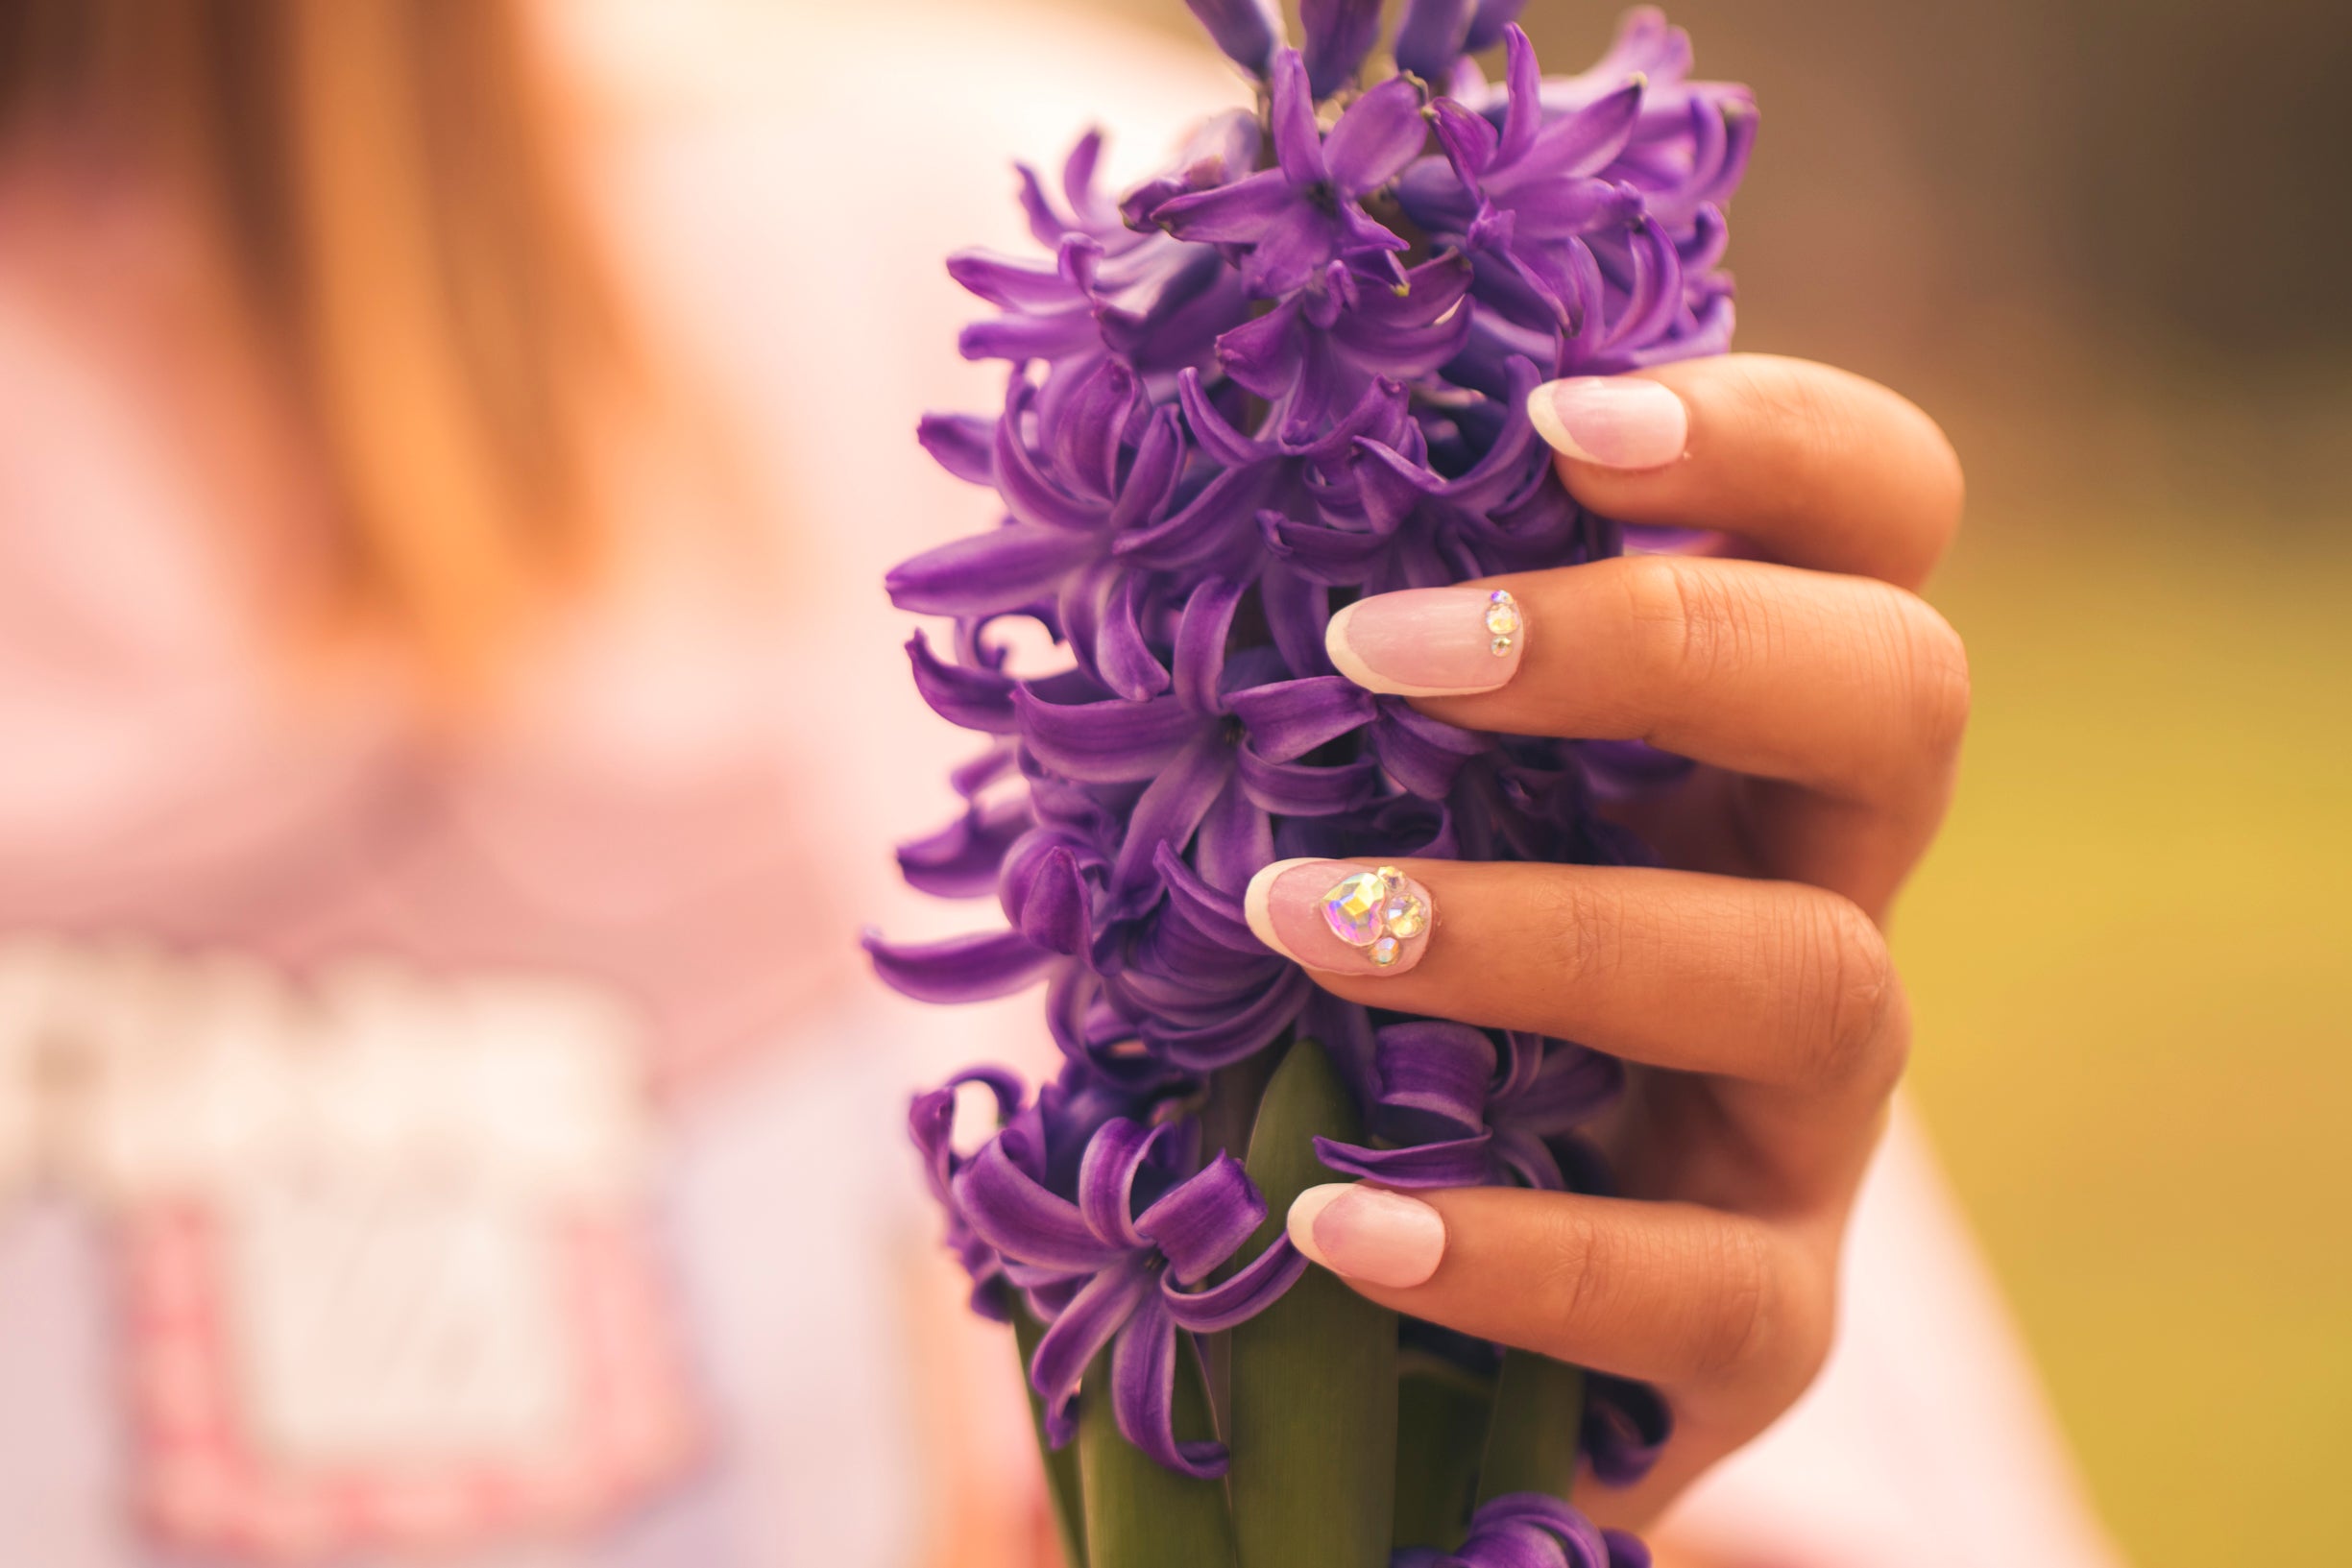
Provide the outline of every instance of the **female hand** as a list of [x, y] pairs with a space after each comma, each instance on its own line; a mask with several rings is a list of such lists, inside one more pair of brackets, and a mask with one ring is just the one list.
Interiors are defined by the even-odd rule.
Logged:
[[[1573, 1039], [1628, 1060], [1628, 1094], [1600, 1130], [1625, 1196], [1611, 1199], [1497, 1186], [1403, 1194], [1336, 1184], [1303, 1194], [1289, 1217], [1298, 1245], [1366, 1296], [1423, 1319], [1656, 1386], [1673, 1411], [1674, 1435], [1651, 1477], [1622, 1493], [1579, 1496], [1605, 1522], [1642, 1523], [1703, 1469], [1762, 1430], [1806, 1387], [1828, 1353], [1846, 1218], [1907, 1053], [1908, 1011], [1880, 930], [1891, 900], [1945, 814], [1969, 699], [1960, 640], [1914, 592], [1948, 543], [1961, 513], [1962, 480], [1952, 447], [1925, 414], [1882, 387], [1816, 364], [1742, 354], [1539, 388], [1531, 407], [1572, 494], [1602, 514], [1630, 522], [1721, 530], [1750, 558], [1638, 556], [1361, 601], [1332, 620], [1330, 649], [1342, 673], [1455, 725], [1512, 734], [1647, 741], [1701, 764], [1694, 775], [1626, 820], [1661, 851], [1666, 870], [1418, 860], [1401, 868], [1426, 891], [1435, 919], [1385, 968], [1333, 935], [1319, 911], [1333, 862], [1269, 866], [1249, 889], [1252, 928], [1340, 997], [1388, 1009]], [[1494, 588], [1514, 595], [1525, 631], [1497, 653], [1483, 618]]]

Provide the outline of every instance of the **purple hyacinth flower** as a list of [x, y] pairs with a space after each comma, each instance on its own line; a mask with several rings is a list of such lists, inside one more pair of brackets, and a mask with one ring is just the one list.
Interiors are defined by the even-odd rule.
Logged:
[[1283, 1235], [1224, 1281], [1201, 1288], [1210, 1273], [1232, 1258], [1266, 1218], [1266, 1204], [1238, 1164], [1223, 1152], [1187, 1175], [1196, 1124], [1169, 1122], [1151, 1127], [1125, 1116], [1105, 1120], [1086, 1140], [1070, 1195], [1056, 1190], [1052, 1133], [1034, 1107], [1012, 1122], [955, 1172], [953, 1197], [976, 1235], [1001, 1255], [1005, 1276], [1050, 1324], [1031, 1362], [1031, 1384], [1045, 1401], [1048, 1436], [1057, 1447], [1075, 1434], [1074, 1403], [1083, 1372], [1106, 1347], [1110, 1350], [1110, 1400], [1119, 1428], [1128, 1440], [1164, 1465], [1200, 1478], [1223, 1474], [1226, 1453], [1219, 1442], [1176, 1440], [1172, 1429], [1176, 1332], [1217, 1332], [1246, 1320], [1279, 1297], [1303, 1271], [1306, 1263]]
[[1442, 89], [1450, 82], [1455, 66], [1465, 53], [1469, 32], [1477, 11], [1475, 0], [1407, 0], [1393, 43], [1393, 52], [1398, 67]]
[[1375, 1061], [1382, 1132], [1402, 1146], [1377, 1148], [1319, 1139], [1316, 1149], [1325, 1165], [1348, 1174], [1404, 1188], [1461, 1187], [1516, 1180], [1530, 1187], [1562, 1192], [1569, 1186], [1547, 1141], [1566, 1135], [1612, 1104], [1623, 1086], [1622, 1066], [1616, 1059], [1572, 1044], [1509, 1031], [1499, 1071], [1494, 1041], [1486, 1031], [1454, 1023], [1424, 1021], [1389, 1025], [1378, 1030]]
[[1407, 79], [1394, 78], [1368, 90], [1345, 110], [1327, 134], [1318, 132], [1305, 62], [1296, 49], [1279, 52], [1272, 77], [1271, 124], [1277, 165], [1219, 188], [1175, 198], [1156, 206], [1154, 222], [1180, 239], [1247, 247], [1239, 271], [1243, 285], [1255, 298], [1278, 298], [1307, 284], [1336, 258], [1381, 281], [1402, 281], [1394, 255], [1409, 248], [1405, 240], [1366, 214], [1360, 199], [1392, 181], [1420, 153], [1426, 138], [1419, 92]]
[[1280, 10], [1269, 0], [1185, 0], [1189, 8], [1224, 54], [1255, 75], [1263, 76], [1284, 35]]
[[1646, 1547], [1628, 1532], [1597, 1528], [1578, 1510], [1560, 1499], [1538, 1493], [1510, 1493], [1492, 1500], [1477, 1510], [1461, 1549], [1451, 1554], [1425, 1547], [1403, 1550], [1392, 1557], [1392, 1568], [1649, 1568], [1652, 1558]]
[[1300, 0], [1300, 16], [1305, 37], [1303, 60], [1312, 95], [1318, 101], [1335, 94], [1352, 78], [1378, 39], [1381, 15], [1381, 0]]

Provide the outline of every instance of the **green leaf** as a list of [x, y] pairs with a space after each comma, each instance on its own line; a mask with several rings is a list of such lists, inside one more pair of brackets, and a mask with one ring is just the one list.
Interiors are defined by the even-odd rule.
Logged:
[[1498, 1377], [1478, 1488], [1479, 1505], [1512, 1492], [1532, 1491], [1568, 1499], [1575, 1475], [1584, 1401], [1584, 1374], [1580, 1368], [1515, 1347], [1506, 1352]]
[[1407, 1350], [1400, 1360], [1396, 1487], [1394, 1515], [1394, 1547], [1424, 1546], [1450, 1553], [1459, 1547], [1467, 1532], [1493, 1400], [1492, 1380], [1430, 1355]]
[[[1222, 1484], [1167, 1469], [1129, 1444], [1117, 1428], [1110, 1396], [1109, 1350], [1105, 1350], [1090, 1366], [1081, 1385], [1079, 1449], [1085, 1508], [1085, 1560], [1090, 1568], [1235, 1568], [1234, 1528]], [[1179, 1441], [1214, 1436], [1202, 1375], [1188, 1334], [1177, 1334], [1174, 1412]]]
[[[1045, 1402], [1031, 1387], [1028, 1388], [1032, 1419], [1066, 1568], [1088, 1568], [1084, 1537], [1079, 1445], [1075, 1440], [1056, 1451], [1049, 1445], [1045, 1428]], [[1029, 1386], [1028, 1369], [1046, 1327], [1016, 1295], [1012, 1308], [1013, 1326], [1025, 1388]]]
[[[1278, 1303], [1231, 1331], [1230, 1380], [1233, 1509], [1242, 1568], [1386, 1568], [1390, 1555], [1397, 1426], [1396, 1315], [1363, 1299], [1322, 1269], [1311, 1268]], [[1351, 1098], [1319, 1044], [1302, 1040], [1291, 1047], [1268, 1086], [1251, 1134], [1247, 1170], [1268, 1202], [1268, 1217], [1248, 1251], [1251, 1257], [1281, 1234], [1290, 1204], [1300, 1191], [1335, 1178], [1314, 1155], [1315, 1134], [1359, 1143], [1363, 1134]]]

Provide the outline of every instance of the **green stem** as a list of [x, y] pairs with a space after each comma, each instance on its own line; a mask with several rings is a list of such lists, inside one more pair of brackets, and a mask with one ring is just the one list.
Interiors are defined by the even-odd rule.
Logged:
[[[1395, 1315], [1354, 1293], [1322, 1269], [1311, 1268], [1279, 1302], [1231, 1332], [1230, 1378], [1233, 1509], [1242, 1568], [1386, 1568], [1390, 1556], [1397, 1431]], [[1268, 1203], [1268, 1217], [1249, 1251], [1251, 1256], [1280, 1236], [1291, 1202], [1305, 1188], [1333, 1179], [1314, 1154], [1315, 1134], [1355, 1142], [1363, 1137], [1352, 1099], [1319, 1044], [1301, 1040], [1291, 1047], [1267, 1087], [1251, 1135], [1247, 1170]]]
[[[1083, 1525], [1079, 1447], [1075, 1440], [1056, 1450], [1049, 1445], [1045, 1428], [1045, 1403], [1031, 1387], [1028, 1391], [1037, 1443], [1043, 1463], [1065, 1568], [1088, 1568]], [[1025, 1388], [1028, 1385], [1028, 1369], [1046, 1326], [1016, 1297], [1012, 1310], [1013, 1326]]]
[[1581, 1369], [1528, 1351], [1514, 1348], [1506, 1353], [1498, 1375], [1485, 1453], [1480, 1470], [1477, 1502], [1481, 1505], [1507, 1493], [1532, 1491], [1568, 1499], [1575, 1476], [1584, 1400], [1584, 1375]]
[[1425, 1546], [1450, 1553], [1459, 1548], [1467, 1530], [1493, 1401], [1493, 1381], [1424, 1353], [1407, 1352], [1401, 1359], [1398, 1400], [1398, 1439], [1394, 1532], [1394, 1547]]
[[[1079, 1447], [1085, 1508], [1085, 1559], [1090, 1568], [1235, 1568], [1234, 1528], [1222, 1484], [1165, 1468], [1128, 1443], [1117, 1428], [1110, 1394], [1109, 1351], [1104, 1351], [1088, 1368], [1081, 1387]], [[1178, 1334], [1175, 1381], [1175, 1427], [1179, 1440], [1195, 1440], [1214, 1435], [1203, 1379], [1188, 1335]]]

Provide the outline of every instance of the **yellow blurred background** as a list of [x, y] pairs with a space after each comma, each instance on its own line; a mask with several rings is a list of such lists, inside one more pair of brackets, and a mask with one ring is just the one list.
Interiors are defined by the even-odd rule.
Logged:
[[[1976, 712], [1956, 811], [1901, 911], [1896, 939], [1920, 1017], [1912, 1087], [2035, 1351], [2104, 1513], [2141, 1568], [2214, 1563], [2318, 1568], [2352, 1561], [2343, 1468], [2352, 1458], [2352, 294], [2346, 291], [2352, 8], [2323, 0], [1981, 0], [1941, 8], [1836, 0], [1692, 0], [1667, 8], [1694, 35], [1702, 75], [1751, 82], [1764, 109], [1763, 141], [1733, 219], [1743, 348], [1831, 360], [1897, 386], [1945, 421], [1970, 466], [1973, 502], [1962, 543], [1929, 592], [1971, 641]], [[1605, 46], [1616, 8], [1534, 0], [1525, 19], [1552, 71], [1578, 69]], [[1104, 0], [1192, 38], [1181, 0]]]

